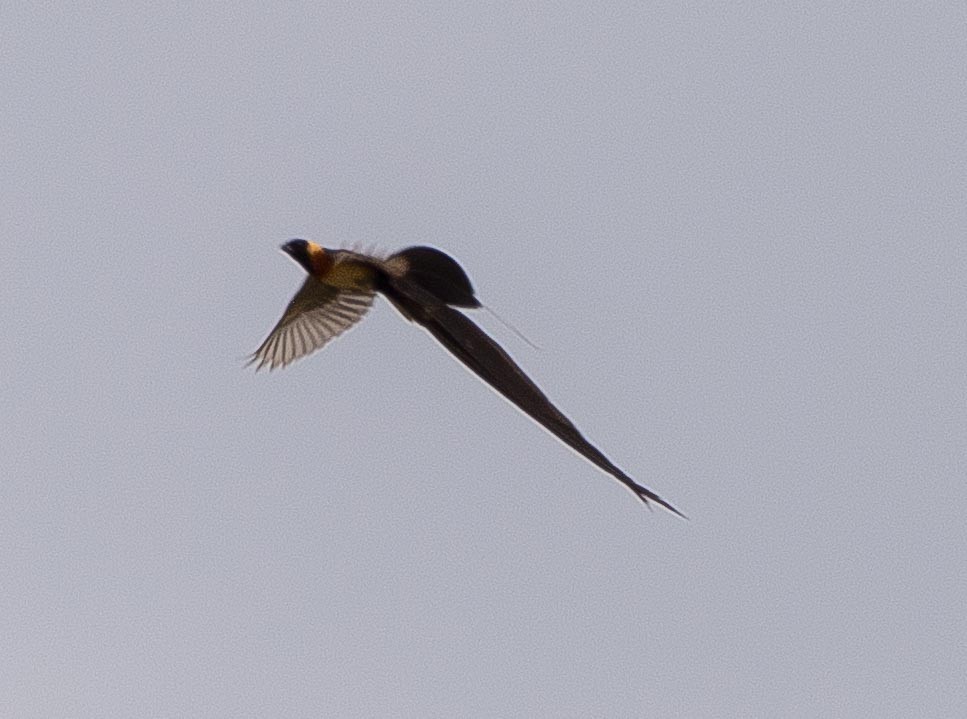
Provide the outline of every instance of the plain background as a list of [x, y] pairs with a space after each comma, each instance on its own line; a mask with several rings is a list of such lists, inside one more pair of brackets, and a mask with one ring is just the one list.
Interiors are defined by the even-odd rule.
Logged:
[[[7, 3], [0, 13], [0, 220], [0, 468], [0, 715], [12, 717], [521, 716], [967, 716], [967, 385], [965, 381], [967, 244], [967, 15], [962, 4], [438, 3], [94, 5], [87, 9]], [[289, 237], [389, 251], [416, 243], [444, 247], [466, 267], [483, 299], [542, 348], [534, 351], [484, 313], [481, 320], [604, 453], [692, 518], [647, 511], [626, 490], [523, 417], [381, 300], [362, 324], [315, 356], [272, 375], [243, 368], [303, 278], [277, 246]]]

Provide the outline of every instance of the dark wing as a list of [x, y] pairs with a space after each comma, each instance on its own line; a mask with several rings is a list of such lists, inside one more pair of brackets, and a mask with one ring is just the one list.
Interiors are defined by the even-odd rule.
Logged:
[[438, 249], [426, 246], [415, 246], [404, 249], [392, 256], [390, 260], [399, 259], [406, 261], [405, 278], [418, 285], [446, 304], [459, 307], [476, 308], [481, 306], [474, 294], [474, 290], [468, 276], [454, 259]]
[[271, 370], [288, 364], [320, 348], [360, 320], [371, 306], [374, 296], [373, 291], [347, 291], [327, 285], [309, 276], [288, 305], [282, 317], [266, 339], [250, 358], [249, 364], [256, 364], [256, 370], [266, 366]]
[[685, 516], [662, 498], [637, 483], [609, 460], [583, 437], [570, 420], [562, 414], [504, 350], [465, 315], [436, 299], [432, 295], [404, 277], [389, 278], [382, 291], [405, 316], [423, 326], [460, 361], [497, 391], [566, 444], [597, 466], [620, 481], [645, 503], [652, 500], [679, 516]]

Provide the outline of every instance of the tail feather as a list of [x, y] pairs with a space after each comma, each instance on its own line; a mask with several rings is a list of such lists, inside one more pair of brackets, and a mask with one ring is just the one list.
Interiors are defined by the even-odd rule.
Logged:
[[423, 326], [450, 352], [469, 369], [522, 411], [575, 451], [628, 487], [647, 506], [651, 501], [659, 504], [679, 516], [685, 518], [681, 512], [654, 493], [636, 482], [614, 464], [585, 438], [574, 425], [547, 397], [500, 346], [462, 313], [436, 300], [421, 286], [407, 277], [393, 279], [383, 291], [389, 300], [409, 319]]

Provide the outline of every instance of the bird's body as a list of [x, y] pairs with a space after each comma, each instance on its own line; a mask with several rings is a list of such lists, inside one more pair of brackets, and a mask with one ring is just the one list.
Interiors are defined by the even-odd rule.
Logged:
[[514, 360], [491, 338], [457, 308], [480, 308], [469, 278], [457, 262], [436, 248], [411, 247], [384, 259], [344, 250], [327, 250], [307, 240], [291, 240], [282, 247], [309, 275], [268, 337], [250, 358], [257, 369], [282, 367], [314, 351], [359, 321], [371, 305], [376, 293], [382, 293], [405, 318], [424, 327], [461, 362], [521, 410], [577, 452], [627, 486], [644, 504], [653, 501], [682, 516], [673, 506], [629, 477], [594, 447], [527, 376]]

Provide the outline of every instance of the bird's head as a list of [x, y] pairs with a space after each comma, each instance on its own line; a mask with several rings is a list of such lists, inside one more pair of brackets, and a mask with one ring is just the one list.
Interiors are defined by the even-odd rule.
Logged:
[[292, 239], [281, 245], [281, 250], [287, 254], [308, 272], [312, 273], [314, 265], [318, 261], [317, 259], [325, 254], [323, 248], [313, 242], [302, 239]]

